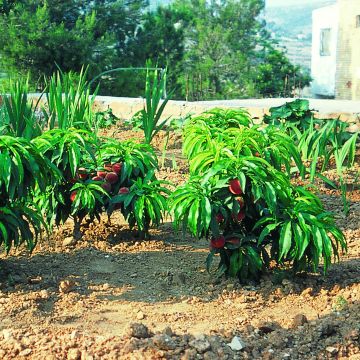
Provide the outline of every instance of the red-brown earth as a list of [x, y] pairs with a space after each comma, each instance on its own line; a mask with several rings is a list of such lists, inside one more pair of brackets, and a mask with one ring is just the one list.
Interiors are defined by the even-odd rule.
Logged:
[[[130, 231], [121, 216], [113, 216], [110, 226], [106, 217], [84, 229], [83, 239], [75, 244], [71, 236], [71, 221], [54, 232], [49, 239], [41, 241], [31, 256], [23, 248], [11, 252], [10, 256], [0, 255], [0, 359], [11, 359], [243, 359], [360, 359], [360, 190], [350, 192], [350, 212], [348, 218], [343, 215], [340, 193], [320, 186], [319, 191], [326, 208], [334, 212], [338, 224], [345, 233], [348, 243], [348, 253], [341, 257], [341, 261], [333, 265], [326, 276], [320, 273], [291, 278], [285, 272], [265, 275], [259, 284], [241, 285], [234, 279], [216, 279], [204, 269], [209, 243], [174, 232], [169, 218], [159, 229], [151, 230], [151, 241], [140, 241]], [[158, 173], [159, 178], [170, 180], [177, 184], [184, 182], [187, 176], [186, 162], [181, 158], [181, 135], [172, 132], [163, 169]], [[130, 131], [116, 132], [114, 128], [104, 132], [109, 136], [123, 138], [141, 137], [141, 133]], [[159, 134], [154, 144], [161, 150], [164, 136]]]

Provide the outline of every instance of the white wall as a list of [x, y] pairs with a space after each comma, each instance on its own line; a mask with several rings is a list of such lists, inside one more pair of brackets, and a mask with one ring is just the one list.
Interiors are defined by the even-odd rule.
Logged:
[[[338, 4], [335, 4], [314, 10], [312, 14], [312, 23], [313, 27], [312, 32], [312, 50], [311, 75], [313, 79], [312, 86], [312, 92], [314, 96], [335, 96], [335, 91], [337, 48], [337, 44], [339, 21], [339, 13]], [[320, 39], [321, 29], [326, 29], [331, 28], [331, 33], [330, 56], [320, 56]]]
[[360, 28], [357, 22], [357, 16], [360, 16], [360, 0], [338, 0], [339, 8], [339, 32], [338, 37], [337, 60], [336, 85], [336, 95], [338, 99], [356, 100], [360, 100]]

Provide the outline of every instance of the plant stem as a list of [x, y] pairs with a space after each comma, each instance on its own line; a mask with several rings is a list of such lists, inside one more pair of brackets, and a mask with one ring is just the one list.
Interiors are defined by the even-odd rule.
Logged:
[[166, 153], [168, 143], [169, 139], [170, 132], [171, 131], [167, 130], [165, 141], [163, 146], [162, 157], [161, 163], [161, 167], [164, 168]]

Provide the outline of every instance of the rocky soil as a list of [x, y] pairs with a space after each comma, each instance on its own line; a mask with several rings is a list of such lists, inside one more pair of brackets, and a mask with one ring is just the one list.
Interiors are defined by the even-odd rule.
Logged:
[[[345, 233], [348, 241], [348, 253], [342, 257], [340, 262], [333, 265], [326, 276], [320, 273], [292, 277], [286, 271], [265, 274], [261, 282], [243, 286], [232, 279], [216, 279], [204, 269], [208, 246], [205, 240], [198, 241], [173, 231], [170, 219], [158, 229], [152, 231], [152, 241], [140, 241], [129, 230], [121, 216], [113, 218], [110, 225], [105, 218], [85, 228], [82, 241], [75, 244], [71, 236], [71, 222], [52, 234], [51, 239], [42, 241], [31, 256], [21, 248], [7, 256], [0, 255], [0, 359], [203, 359], [360, 359], [360, 190], [350, 192], [350, 212], [348, 218], [343, 215], [341, 198], [338, 192], [320, 187], [320, 196], [329, 210], [334, 211], [338, 223]], [[187, 178], [186, 165], [178, 153], [178, 138], [174, 135], [172, 148], [177, 158], [177, 167], [166, 166], [158, 175], [180, 184]]]

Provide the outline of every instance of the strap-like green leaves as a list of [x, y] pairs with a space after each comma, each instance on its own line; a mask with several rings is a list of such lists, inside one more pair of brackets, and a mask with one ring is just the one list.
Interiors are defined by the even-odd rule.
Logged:
[[0, 136], [0, 188], [2, 200], [15, 200], [27, 196], [29, 192], [37, 186], [44, 191], [46, 185], [56, 176], [56, 171], [51, 165], [49, 161], [40, 154], [36, 147], [27, 140], [23, 138], [17, 138], [9, 136]]
[[[293, 186], [290, 181], [290, 175], [297, 171], [301, 177], [305, 175], [303, 160], [311, 159], [309, 170], [311, 180], [317, 175], [319, 158], [329, 156], [325, 149], [331, 139], [344, 141], [336, 130], [345, 128], [340, 121], [327, 122], [318, 132], [315, 127], [321, 123], [314, 119], [306, 101], [298, 101], [283, 108], [273, 109], [272, 116], [280, 116], [279, 121], [272, 121], [272, 125], [265, 127], [255, 126], [246, 119], [246, 114], [237, 110], [229, 111], [216, 109], [187, 121], [184, 128], [184, 145], [183, 150], [189, 161], [190, 167], [190, 180], [179, 188], [170, 196], [170, 210], [174, 217], [175, 228], [189, 229], [192, 234], [198, 237], [214, 237], [214, 246], [223, 234], [229, 240], [228, 244], [211, 252], [208, 258], [207, 265], [211, 263], [213, 257], [216, 252], [220, 252], [220, 261], [218, 273], [241, 277], [242, 281], [251, 276], [256, 277], [264, 265], [270, 262], [271, 258], [280, 264], [290, 263], [296, 271], [307, 270], [309, 266], [316, 270], [323, 258], [325, 273], [333, 256], [338, 257], [338, 248], [346, 249], [345, 238], [335, 224], [332, 216], [324, 210], [318, 197], [305, 188]], [[241, 222], [234, 221], [239, 212], [239, 203], [233, 199], [228, 185], [231, 179], [239, 180], [242, 200], [244, 204]], [[340, 167], [348, 158], [351, 164], [356, 135], [345, 142], [343, 152], [336, 153]]]

